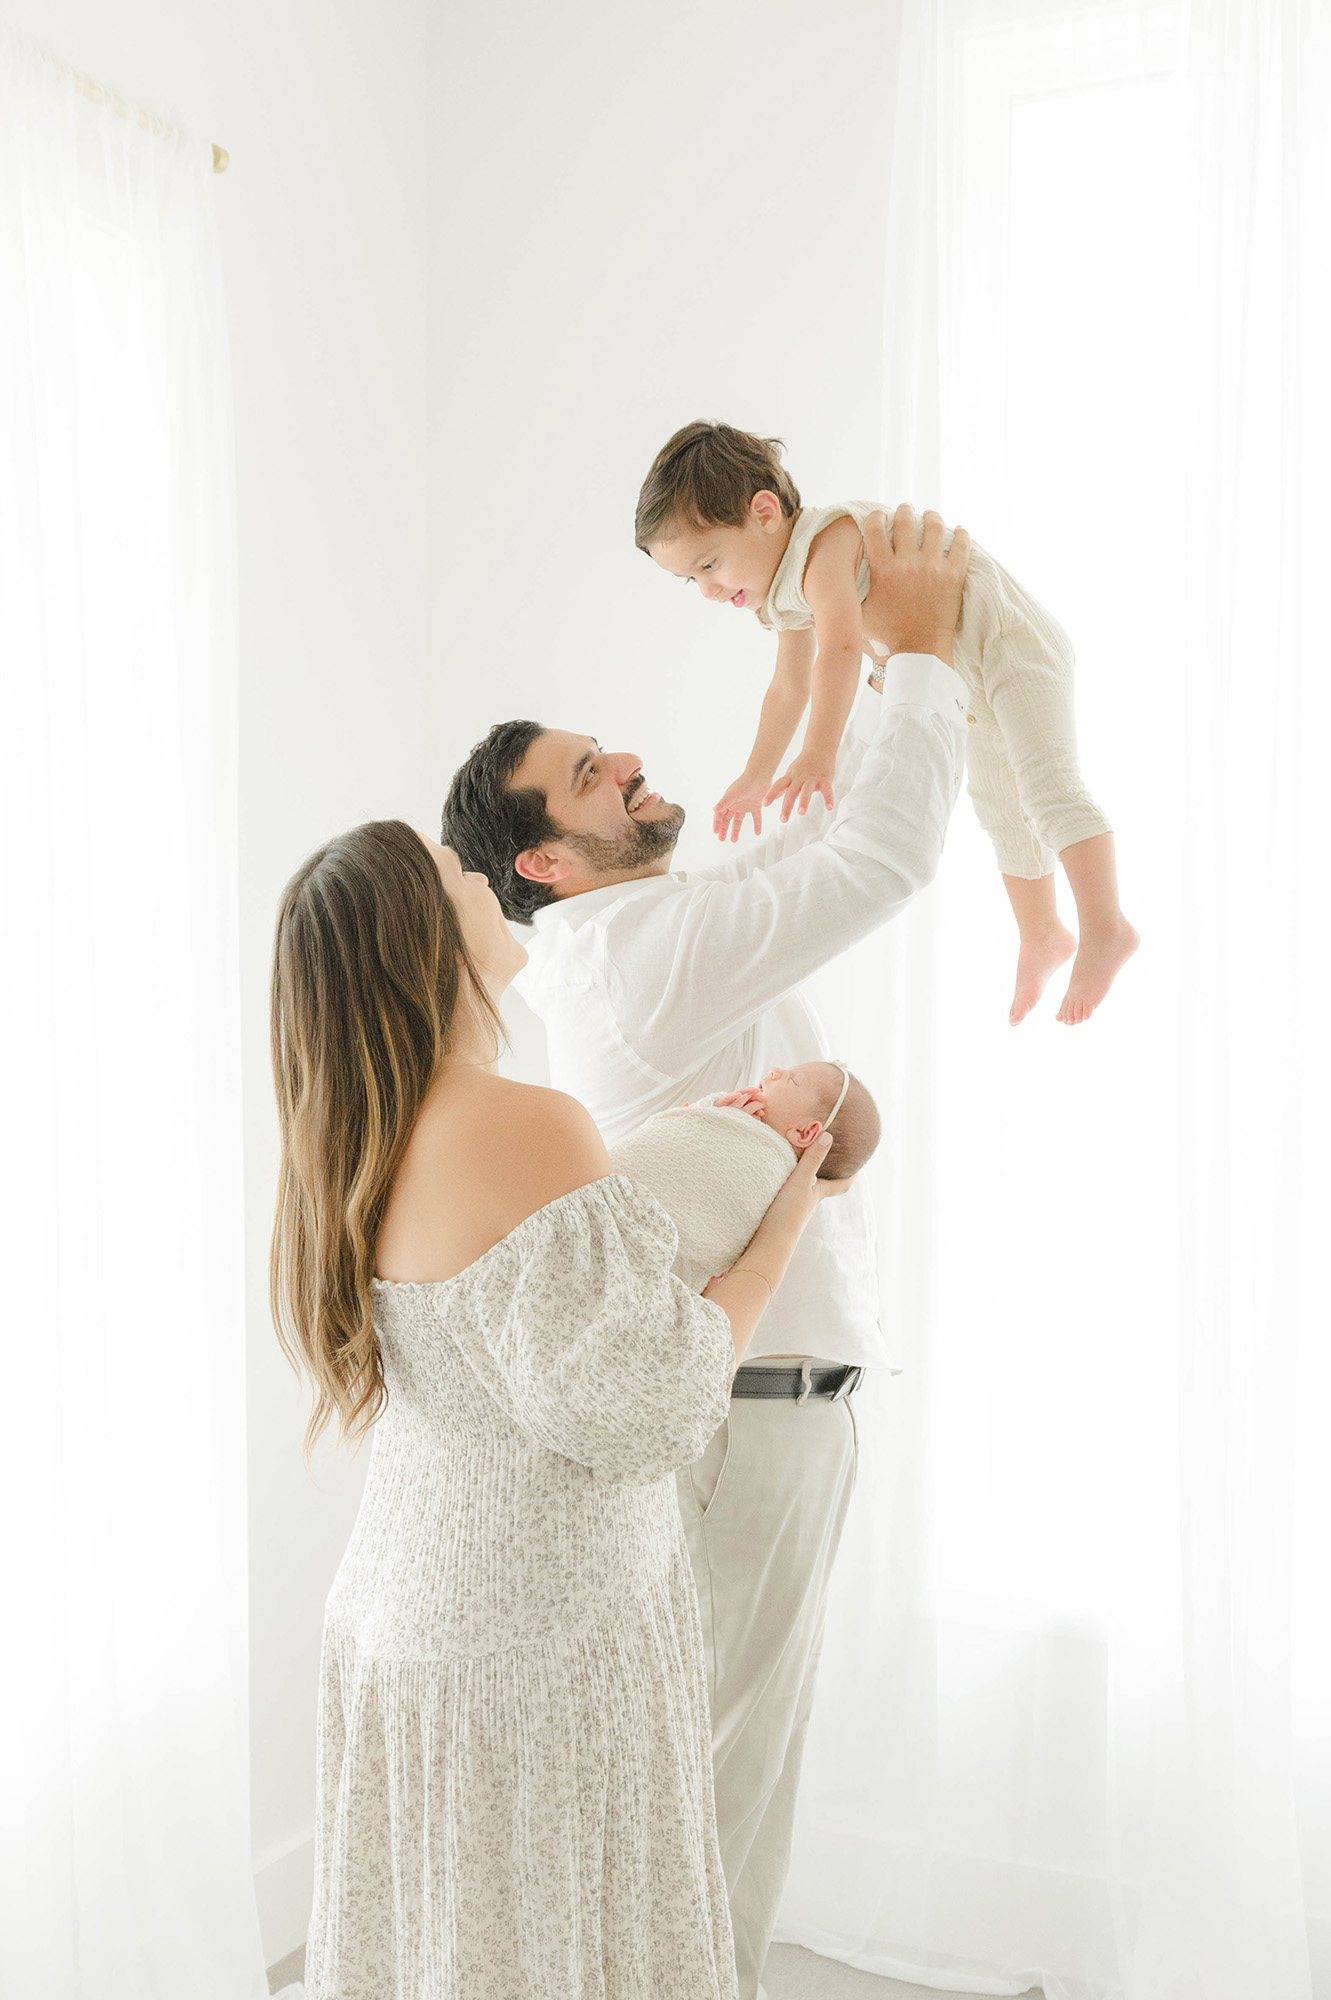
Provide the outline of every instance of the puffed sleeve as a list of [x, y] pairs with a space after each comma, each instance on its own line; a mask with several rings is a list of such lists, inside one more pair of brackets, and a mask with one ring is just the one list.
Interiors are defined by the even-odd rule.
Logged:
[[590, 1468], [598, 1479], [645, 1485], [698, 1457], [727, 1414], [735, 1357], [728, 1318], [719, 1306], [694, 1294], [671, 1270], [678, 1242], [675, 1224], [653, 1198], [619, 1174], [566, 1194], [528, 1218], [501, 1248], [479, 1263], [451, 1331], [495, 1398], [532, 1441]]

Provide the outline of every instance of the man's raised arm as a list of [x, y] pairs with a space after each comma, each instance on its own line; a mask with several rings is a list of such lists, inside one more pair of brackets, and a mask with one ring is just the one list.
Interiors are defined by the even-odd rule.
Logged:
[[926, 514], [923, 542], [917, 545], [913, 514], [899, 509], [885, 571], [895, 582], [891, 638], [916, 641], [896, 648], [884, 671], [881, 695], [862, 695], [852, 725], [866, 739], [849, 789], [814, 837], [748, 871], [686, 878], [686, 893], [667, 899], [633, 942], [634, 969], [623, 990], [634, 995], [633, 1016], [620, 1025], [641, 1057], [667, 1075], [695, 1065], [793, 987], [898, 912], [933, 877], [964, 769], [966, 694], [950, 663], [969, 542], [960, 529], [945, 556], [941, 518]]
[[[971, 547], [966, 529], [956, 529], [950, 549], [944, 554], [945, 527], [939, 515], [927, 511], [921, 524], [908, 504], [900, 505], [890, 524], [883, 513], [867, 517], [862, 533], [872, 581], [864, 607], [864, 630], [894, 653], [930, 654], [951, 666], [953, 641]], [[805, 814], [796, 813], [741, 852], [689, 871], [691, 881], [744, 879], [783, 860], [828, 831], [834, 816], [817, 796]], [[851, 714], [838, 756], [834, 782], [837, 801], [842, 800], [857, 779], [867, 736]]]

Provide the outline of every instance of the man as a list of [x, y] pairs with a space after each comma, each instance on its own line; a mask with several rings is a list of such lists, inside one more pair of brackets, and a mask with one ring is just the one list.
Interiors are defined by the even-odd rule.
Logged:
[[[527, 969], [515, 983], [547, 1029], [552, 1082], [587, 1105], [612, 1146], [655, 1112], [831, 1052], [799, 982], [900, 910], [933, 876], [964, 768], [966, 691], [950, 664], [970, 538], [958, 529], [946, 554], [942, 520], [900, 508], [890, 538], [881, 519], [864, 529], [873, 578], [865, 625], [893, 654], [861, 695], [838, 759], [833, 814], [821, 802], [738, 857], [699, 871], [669, 872], [684, 812], [651, 790], [636, 755], [603, 752], [593, 738], [522, 721], [497, 725], [454, 776], [441, 833], [467, 869], [484, 872], [509, 917], [534, 926]], [[679, 1498], [698, 1588], [711, 1689], [717, 1820], [734, 1925], [740, 2000], [763, 2000], [761, 1974], [786, 1876], [801, 1755], [812, 1701], [830, 1572], [855, 1476], [855, 1428], [848, 1401], [864, 1366], [883, 1362], [868, 1190], [853, 1185], [845, 1198], [820, 1205], [735, 1377], [731, 1414], [698, 1462], [678, 1473]]]

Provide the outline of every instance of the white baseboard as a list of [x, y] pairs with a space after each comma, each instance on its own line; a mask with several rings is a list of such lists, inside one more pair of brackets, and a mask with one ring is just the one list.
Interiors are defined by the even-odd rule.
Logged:
[[312, 1831], [285, 1846], [255, 1858], [253, 1870], [265, 1964], [272, 1966], [289, 1955], [305, 1942], [312, 1898], [314, 1849]]

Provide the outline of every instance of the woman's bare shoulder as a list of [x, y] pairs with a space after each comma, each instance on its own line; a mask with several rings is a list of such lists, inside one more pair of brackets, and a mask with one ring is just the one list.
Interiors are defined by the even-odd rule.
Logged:
[[[543, 1187], [548, 1181], [555, 1190], [546, 1199], [609, 1171], [608, 1155], [592, 1117], [578, 1101], [564, 1092], [476, 1071], [461, 1086], [438, 1094], [422, 1113], [422, 1126], [428, 1125], [429, 1150], [466, 1153], [473, 1172], [499, 1181], [515, 1173], [524, 1186]], [[553, 1187], [562, 1178], [567, 1186]]]
[[495, 1150], [531, 1152], [563, 1159], [572, 1153], [605, 1159], [605, 1149], [594, 1121], [581, 1103], [565, 1092], [480, 1072], [470, 1080], [469, 1087], [440, 1109], [456, 1138], [482, 1138]]
[[586, 1108], [565, 1093], [476, 1071], [431, 1093], [414, 1131], [385, 1216], [378, 1247], [380, 1275], [429, 1281], [453, 1276], [537, 1210], [613, 1171], [602, 1139]]

